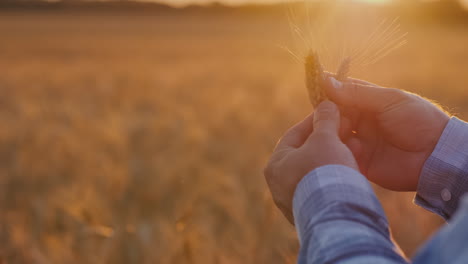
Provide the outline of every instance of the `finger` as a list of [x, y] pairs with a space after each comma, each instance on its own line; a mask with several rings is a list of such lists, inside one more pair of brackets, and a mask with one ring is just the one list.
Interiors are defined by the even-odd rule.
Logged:
[[368, 166], [367, 157], [365, 156], [364, 149], [365, 147], [363, 141], [356, 137], [352, 137], [345, 143], [348, 148], [349, 148], [353, 155], [358, 165], [359, 169], [360, 172], [367, 177]]
[[343, 106], [339, 106], [340, 113], [342, 121], [342, 125], [343, 123], [343, 119], [348, 119], [351, 123], [351, 130], [355, 130], [361, 115], [361, 112], [357, 109], [353, 107]]
[[368, 178], [369, 178], [369, 169], [371, 164], [370, 163], [372, 156], [372, 154], [368, 151], [370, 147], [368, 143], [356, 137], [352, 137], [346, 142], [346, 146], [350, 149], [357, 162], [360, 172]]
[[325, 101], [320, 103], [317, 108], [314, 114], [313, 123], [314, 129], [314, 133], [324, 132], [332, 134], [338, 135], [340, 124], [340, 114], [337, 105], [330, 101]]
[[359, 158], [362, 152], [362, 143], [360, 139], [356, 137], [351, 137], [346, 143], [346, 144], [356, 158], [357, 159]]
[[378, 128], [378, 120], [371, 114], [367, 113], [362, 115], [358, 122], [356, 126], [357, 136], [362, 139], [366, 141], [370, 141], [374, 142], [377, 141], [378, 135], [379, 137]]
[[286, 147], [290, 147], [297, 148], [303, 145], [305, 141], [313, 131], [313, 125], [314, 113], [312, 113], [303, 120], [292, 127], [286, 132], [277, 144], [277, 148]]
[[350, 118], [346, 117], [341, 114], [340, 126], [339, 133], [340, 139], [344, 142], [350, 138], [353, 135], [352, 130], [353, 132], [352, 121]]
[[368, 176], [368, 170], [374, 154], [375, 156], [379, 136], [377, 128], [377, 124], [375, 120], [371, 115], [367, 114], [360, 119], [358, 124], [356, 128], [357, 133], [350, 139], [345, 143], [351, 150], [357, 161], [361, 171], [364, 175]]
[[403, 101], [408, 98], [408, 95], [404, 92], [400, 90], [391, 88], [384, 88], [377, 86], [365, 85], [354, 82], [341, 82], [332, 77], [330, 77], [326, 82], [325, 89], [330, 99], [340, 105], [351, 107], [354, 107], [360, 110], [374, 112], [383, 112], [390, 107]]
[[379, 87], [379, 85], [363, 80], [353, 78], [349, 78], [346, 80], [357, 84], [369, 86], [374, 86]]
[[[351, 82], [363, 85], [372, 86], [379, 86], [375, 84], [367, 81], [354, 78], [348, 77], [346, 78], [346, 82]], [[330, 77], [334, 77], [336, 80], [336, 74], [330, 72], [326, 72], [325, 70], [324, 75], [324, 80], [325, 80]]]

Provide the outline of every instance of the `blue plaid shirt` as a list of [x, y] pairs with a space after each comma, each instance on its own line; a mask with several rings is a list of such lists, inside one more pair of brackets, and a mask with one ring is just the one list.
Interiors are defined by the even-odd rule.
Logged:
[[468, 195], [462, 199], [463, 194], [468, 192], [468, 124], [456, 118], [452, 118], [445, 129], [435, 149], [424, 165], [419, 181], [417, 193], [414, 200], [416, 204], [449, 220], [449, 224], [442, 228], [419, 252], [411, 261], [402, 256], [391, 238], [386, 216], [368, 181], [361, 173], [348, 167], [339, 165], [329, 165], [315, 169], [302, 179], [296, 189], [293, 202], [293, 211], [297, 230], [301, 246], [298, 262], [302, 263], [385, 264], [389, 263], [462, 264], [468, 263]]

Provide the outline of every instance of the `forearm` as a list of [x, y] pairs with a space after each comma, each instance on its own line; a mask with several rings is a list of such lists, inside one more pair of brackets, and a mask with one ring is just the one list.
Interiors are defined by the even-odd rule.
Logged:
[[298, 263], [406, 263], [405, 259], [397, 253], [397, 248], [391, 240], [387, 221], [380, 204], [365, 177], [358, 172], [345, 166], [332, 165], [318, 168], [307, 175], [298, 185], [294, 198], [294, 217], [301, 244], [301, 249]]
[[458, 206], [460, 198], [464, 193], [468, 192], [468, 124], [456, 118], [452, 118], [447, 125], [438, 143], [433, 152], [426, 162], [422, 170], [419, 180], [417, 192], [414, 202], [419, 205], [428, 210], [438, 214], [446, 219], [451, 218]]

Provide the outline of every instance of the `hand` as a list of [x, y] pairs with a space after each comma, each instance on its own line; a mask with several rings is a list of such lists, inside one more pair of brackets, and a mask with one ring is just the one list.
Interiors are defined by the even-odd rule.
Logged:
[[359, 169], [352, 153], [340, 139], [338, 133], [340, 122], [340, 116], [338, 108], [335, 104], [329, 101], [325, 101], [318, 106], [314, 114], [309, 115], [306, 119], [289, 129], [277, 145], [264, 172], [266, 180], [268, 184], [276, 205], [293, 225], [294, 223], [292, 212], [292, 202], [296, 186], [305, 175], [316, 168], [326, 165], [335, 164], [348, 166], [355, 169]]
[[[349, 138], [344, 141], [352, 151], [357, 160], [362, 173], [371, 181], [385, 188], [398, 191], [416, 191], [420, 173], [425, 162], [433, 151], [445, 127], [449, 120], [449, 116], [437, 106], [417, 95], [402, 91], [397, 89], [385, 88], [359, 80], [352, 80], [342, 83], [330, 78], [326, 87], [327, 93], [331, 100], [337, 103], [344, 109], [343, 114], [352, 120], [352, 124], [348, 131]], [[356, 134], [350, 133], [352, 129]]]

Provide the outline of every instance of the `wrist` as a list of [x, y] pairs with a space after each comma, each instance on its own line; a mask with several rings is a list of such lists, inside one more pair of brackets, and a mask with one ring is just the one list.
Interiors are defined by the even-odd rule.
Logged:
[[412, 179], [411, 186], [414, 186], [412, 191], [416, 191], [419, 184], [420, 178], [423, 173], [425, 165], [431, 156], [434, 152], [438, 144], [441, 140], [442, 136], [448, 125], [451, 119], [447, 114], [441, 112], [441, 116], [437, 120], [439, 122], [435, 122], [433, 132], [434, 130], [434, 134], [431, 141], [427, 145], [430, 147], [426, 151], [421, 154], [421, 158], [417, 162], [419, 169], [415, 179]]
[[[348, 205], [353, 204], [353, 208], [358, 207], [366, 208], [374, 212], [378, 212], [380, 221], [385, 221], [384, 214], [369, 182], [361, 173], [347, 166], [339, 165], [326, 165], [317, 168], [308, 173], [299, 183], [294, 194], [293, 204], [294, 222], [299, 235], [300, 240], [302, 243], [302, 237], [309, 229], [310, 225], [312, 225], [326, 214], [331, 212], [329, 208], [343, 205]], [[350, 199], [350, 197], [355, 197], [355, 199]]]

